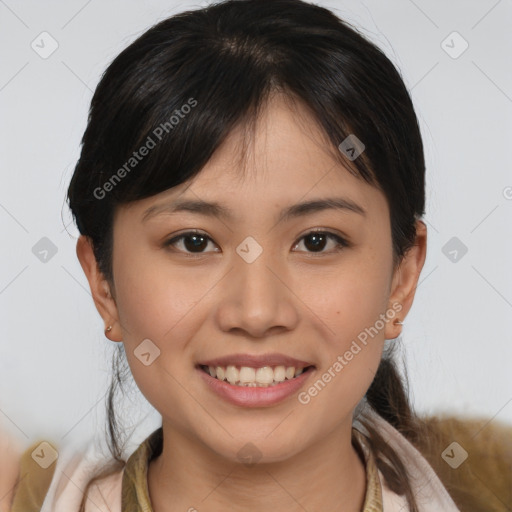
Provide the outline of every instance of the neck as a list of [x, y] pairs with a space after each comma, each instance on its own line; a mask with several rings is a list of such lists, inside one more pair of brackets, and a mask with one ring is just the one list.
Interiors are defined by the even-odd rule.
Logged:
[[211, 512], [229, 510], [234, 512], [280, 510], [295, 512], [330, 510], [342, 510], [348, 512], [361, 512], [366, 489], [366, 473], [364, 464], [351, 441], [351, 424], [341, 425], [318, 443], [284, 461], [269, 463], [260, 463], [250, 466], [225, 459], [205, 448], [203, 444], [182, 435], [164, 422], [163, 429], [164, 442], [162, 453], [150, 462], [148, 470], [148, 486], [153, 512], [191, 511], [205, 509]]

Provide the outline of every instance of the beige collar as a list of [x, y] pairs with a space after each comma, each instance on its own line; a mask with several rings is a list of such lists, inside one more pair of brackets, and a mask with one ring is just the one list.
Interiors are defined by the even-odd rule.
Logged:
[[[130, 456], [125, 467], [120, 471], [100, 481], [91, 487], [86, 507], [86, 512], [152, 512], [147, 483], [147, 470], [150, 459], [162, 452], [162, 428], [160, 427], [147, 437]], [[362, 413], [398, 453], [405, 462], [411, 474], [411, 482], [420, 512], [460, 512], [437, 476], [426, 460], [407, 439], [369, 407], [365, 407]], [[56, 477], [52, 482], [41, 512], [62, 512], [77, 511], [85, 485], [94, 469], [102, 462], [90, 444], [86, 453], [80, 455], [79, 463], [76, 455], [69, 459], [61, 451], [55, 473]], [[404, 497], [398, 496], [386, 486], [382, 473], [378, 470], [374, 456], [368, 446], [364, 426], [356, 419], [353, 429], [353, 438], [361, 449], [364, 456], [367, 476], [367, 486], [363, 512], [407, 512], [408, 508]]]

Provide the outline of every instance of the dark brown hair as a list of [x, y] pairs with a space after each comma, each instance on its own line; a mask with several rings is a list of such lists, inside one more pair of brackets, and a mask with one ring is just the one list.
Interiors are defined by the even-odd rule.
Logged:
[[[416, 241], [415, 223], [425, 212], [425, 166], [422, 140], [412, 101], [399, 72], [383, 52], [348, 23], [340, 19], [327, 9], [301, 0], [225, 0], [204, 8], [180, 13], [160, 22], [145, 32], [117, 56], [103, 74], [92, 99], [87, 127], [83, 137], [81, 153], [68, 189], [69, 205], [80, 233], [91, 238], [99, 268], [115, 291], [112, 270], [113, 215], [117, 206], [148, 197], [183, 183], [198, 173], [234, 128], [254, 126], [270, 95], [278, 91], [291, 102], [300, 102], [318, 123], [335, 158], [358, 177], [380, 189], [389, 205], [395, 267]], [[415, 415], [409, 402], [406, 384], [399, 375], [391, 349], [385, 352], [374, 379], [366, 393], [368, 404], [407, 438], [418, 445], [424, 440], [421, 421]], [[366, 425], [378, 466], [392, 490], [407, 497], [411, 511], [417, 511], [406, 468], [399, 458], [371, 425]], [[115, 463], [112, 470], [123, 465], [121, 429], [114, 411], [114, 393], [128, 375], [123, 348], [120, 343], [114, 359], [112, 382], [107, 403], [110, 447]], [[355, 135], [366, 147], [359, 157], [351, 159], [338, 147], [346, 138]], [[133, 157], [142, 146], [153, 145], [142, 159]]]

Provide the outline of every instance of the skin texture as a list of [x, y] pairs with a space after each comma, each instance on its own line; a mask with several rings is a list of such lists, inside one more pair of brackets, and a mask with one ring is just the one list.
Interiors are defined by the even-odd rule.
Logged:
[[[352, 412], [372, 382], [382, 354], [384, 340], [398, 337], [401, 327], [390, 320], [308, 404], [299, 403], [295, 394], [275, 405], [250, 409], [230, 404], [212, 393], [197, 373], [194, 365], [203, 360], [235, 353], [263, 354], [277, 352], [310, 362], [317, 368], [300, 391], [307, 390], [351, 345], [361, 331], [376, 324], [378, 317], [398, 304], [401, 310], [395, 317], [403, 321], [410, 308], [426, 253], [426, 226], [417, 221], [417, 241], [397, 269], [393, 269], [391, 231], [387, 201], [382, 192], [350, 174], [328, 154], [325, 138], [305, 109], [293, 109], [277, 95], [271, 99], [260, 120], [246, 163], [246, 176], [240, 178], [240, 132], [234, 130], [195, 179], [157, 195], [119, 208], [114, 219], [113, 286], [100, 274], [87, 237], [78, 238], [77, 253], [105, 326], [112, 325], [108, 339], [124, 343], [130, 369], [140, 390], [162, 416], [164, 435], [163, 453], [149, 464], [148, 487], [155, 512], [195, 509], [245, 511], [361, 510], [365, 492], [365, 467], [351, 443]], [[142, 222], [147, 207], [180, 197], [216, 201], [233, 210], [234, 218], [227, 221], [191, 212], [164, 213]], [[283, 207], [308, 200], [337, 196], [347, 197], [365, 209], [364, 215], [346, 210], [324, 210], [277, 223], [277, 216]], [[195, 253], [189, 238], [166, 248], [164, 242], [191, 229], [198, 229], [212, 239]], [[317, 248], [306, 235], [315, 227], [343, 236], [351, 245], [337, 249], [335, 240], [328, 239]], [[235, 250], [247, 236], [253, 237], [264, 250], [254, 262], [248, 264]], [[146, 367], [133, 352], [146, 337], [159, 347], [161, 355]], [[248, 442], [254, 444], [262, 455], [258, 464], [249, 467], [238, 460], [237, 453]]]

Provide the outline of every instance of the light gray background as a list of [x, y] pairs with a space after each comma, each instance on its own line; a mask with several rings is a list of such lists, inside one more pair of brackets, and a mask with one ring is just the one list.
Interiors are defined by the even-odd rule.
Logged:
[[[92, 93], [102, 72], [119, 52], [154, 23], [174, 13], [206, 4], [196, 2], [95, 0], [51, 1], [0, 0], [0, 43], [2, 62], [0, 69], [1, 147], [0, 227], [2, 235], [0, 278], [0, 426], [24, 443], [46, 436], [60, 444], [81, 441], [102, 431], [105, 424], [104, 408], [113, 344], [103, 336], [103, 323], [95, 308], [75, 252], [77, 233], [63, 199], [76, 161]], [[428, 198], [426, 219], [429, 230], [428, 255], [412, 311], [407, 318], [402, 335], [414, 403], [419, 412], [444, 412], [475, 415], [512, 422], [511, 345], [512, 281], [511, 261], [512, 177], [510, 162], [512, 103], [511, 46], [512, 5], [510, 1], [373, 0], [365, 1], [318, 1], [352, 23], [379, 45], [399, 68], [413, 98], [420, 122], [426, 151]], [[123, 410], [128, 426], [141, 421], [133, 440], [132, 447], [152, 431], [160, 418], [136, 392]], [[58, 49], [45, 60], [33, 50], [30, 43], [40, 44], [43, 30], [58, 42]], [[44, 236], [50, 239], [58, 251], [44, 263], [31, 250]], [[443, 247], [455, 236], [469, 249], [465, 255], [458, 251], [455, 263], [443, 253]], [[453, 58], [464, 46], [451, 32], [457, 31], [469, 45], [465, 53]]]

